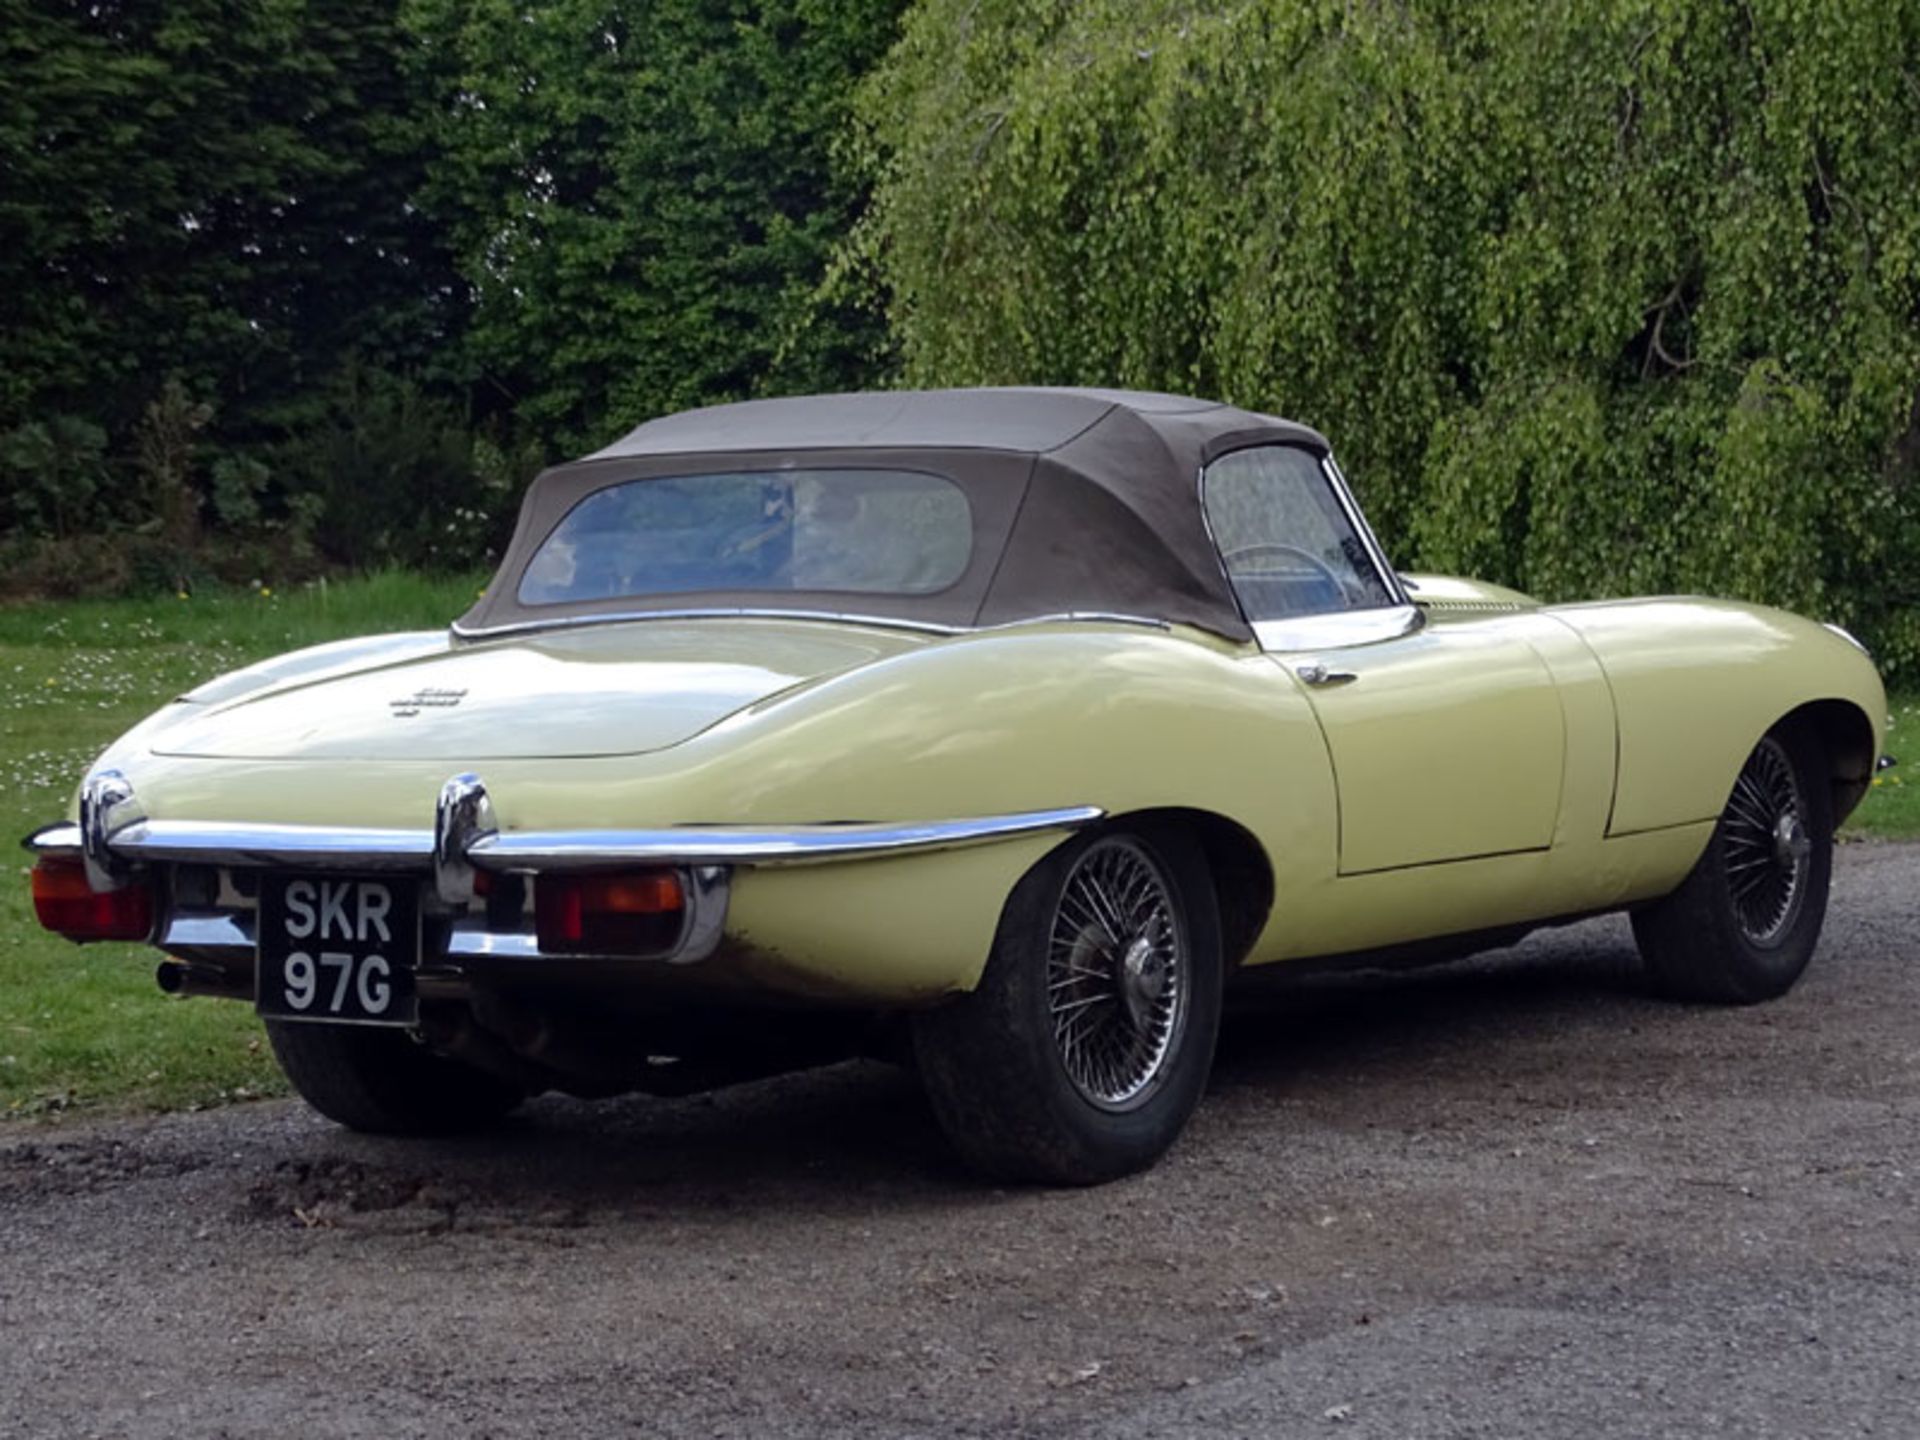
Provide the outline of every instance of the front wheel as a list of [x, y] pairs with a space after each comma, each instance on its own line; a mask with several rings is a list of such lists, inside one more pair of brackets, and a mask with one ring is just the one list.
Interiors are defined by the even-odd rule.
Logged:
[[313, 1109], [350, 1129], [377, 1134], [429, 1134], [474, 1129], [499, 1119], [524, 1099], [524, 1092], [503, 1079], [431, 1051], [398, 1029], [269, 1020], [265, 1026], [276, 1058], [294, 1088]]
[[1065, 844], [1027, 874], [1009, 897], [981, 983], [973, 992], [915, 1018], [914, 1034], [917, 1065], [938, 1119], [965, 1160], [988, 1173], [1008, 1179], [1060, 1184], [1093, 1184], [1146, 1168], [1173, 1143], [1198, 1103], [1210, 1069], [1221, 1012], [1222, 953], [1214, 891], [1199, 848], [1175, 828], [1102, 830]]
[[1634, 934], [1654, 987], [1674, 998], [1728, 1004], [1752, 1003], [1781, 996], [1795, 983], [1811, 959], [1823, 922], [1831, 873], [1833, 824], [1831, 793], [1817, 740], [1806, 726], [1787, 724], [1770, 731], [1747, 757], [1704, 854], [1677, 891], [1633, 914]]

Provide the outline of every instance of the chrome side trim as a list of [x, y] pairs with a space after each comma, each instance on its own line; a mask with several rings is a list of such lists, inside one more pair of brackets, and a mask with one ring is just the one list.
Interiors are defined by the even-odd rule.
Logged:
[[[1102, 819], [1105, 813], [1100, 807], [1084, 806], [946, 821], [857, 823], [756, 827], [684, 826], [645, 830], [528, 831], [477, 835], [466, 854], [471, 865], [493, 871], [582, 870], [614, 863], [651, 862], [703, 865], [795, 863], [952, 848], [1053, 829], [1074, 830]], [[435, 854], [434, 831], [291, 825], [243, 825], [187, 820], [139, 821], [113, 833], [108, 844], [117, 860], [142, 863], [155, 861], [247, 866], [295, 865], [319, 869], [432, 870]], [[68, 853], [76, 826], [38, 831], [27, 843], [38, 853]]]
[[649, 620], [674, 620], [730, 618], [800, 620], [892, 628], [943, 637], [1000, 631], [1021, 626], [1066, 622], [1089, 623], [1118, 623], [1170, 630], [1172, 624], [1165, 619], [1119, 612], [1089, 611], [1061, 611], [982, 626], [960, 626], [851, 612], [744, 607], [622, 611], [516, 622], [510, 625], [470, 628], [454, 622], [450, 630], [459, 640], [482, 641], [521, 634], [573, 629], [592, 625]]
[[676, 862], [695, 865], [793, 863], [952, 848], [1046, 830], [1079, 828], [1102, 819], [1105, 812], [1096, 806], [1070, 808], [949, 821], [825, 824], [761, 828], [692, 826], [630, 831], [533, 831], [504, 833], [477, 841], [469, 855], [475, 865], [486, 870], [543, 872], [592, 869], [614, 862]]
[[113, 835], [112, 850], [125, 859], [141, 862], [166, 861], [221, 865], [260, 866], [295, 864], [321, 869], [426, 870], [433, 858], [433, 831], [409, 830], [172, 820], [139, 822]]
[[1022, 627], [1056, 623], [1087, 623], [1120, 624], [1164, 630], [1172, 630], [1172, 622], [1162, 619], [1122, 612], [1092, 611], [1066, 611], [1028, 617], [977, 627], [965, 633], [991, 634]]
[[1865, 644], [1844, 627], [1832, 622], [1822, 622], [1824, 628], [1852, 646], [1862, 654], [1872, 660], [1872, 653]]
[[81, 854], [81, 833], [78, 825], [71, 822], [54, 822], [37, 829], [22, 840], [22, 847], [34, 855], [64, 858], [79, 858]]
[[964, 633], [965, 628], [909, 619], [856, 613], [763, 607], [707, 607], [600, 612], [515, 622], [511, 624], [482, 627], [464, 627], [456, 620], [450, 627], [451, 634], [458, 640], [477, 641], [603, 624], [643, 620], [674, 620], [736, 618], [823, 621], [901, 629], [942, 636]]
[[1333, 612], [1285, 619], [1253, 621], [1252, 626], [1261, 649], [1270, 653], [1330, 650], [1381, 642], [1407, 635], [1426, 623], [1419, 607], [1409, 604], [1395, 607]]

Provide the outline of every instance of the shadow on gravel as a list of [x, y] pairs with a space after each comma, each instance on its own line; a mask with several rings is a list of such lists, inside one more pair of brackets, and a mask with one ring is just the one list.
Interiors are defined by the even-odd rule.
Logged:
[[651, 1218], [751, 1225], [767, 1210], [859, 1213], [883, 1194], [889, 1207], [918, 1202], [938, 1208], [962, 1202], [965, 1186], [914, 1083], [900, 1070], [874, 1063], [855, 1062], [702, 1096], [670, 1100], [639, 1096], [591, 1103], [551, 1096], [533, 1102], [499, 1129], [465, 1137], [387, 1139], [303, 1126], [299, 1152], [254, 1178], [232, 1218], [326, 1228], [404, 1228], [428, 1234], [495, 1228], [572, 1230], [616, 1216], [630, 1223]]
[[1424, 970], [1253, 974], [1231, 996], [1217, 1052], [1213, 1090], [1285, 1081], [1314, 1088], [1375, 1083], [1411, 1066], [1427, 1075], [1455, 1060], [1464, 1070], [1483, 1071], [1501, 1047], [1550, 1037], [1558, 1044], [1614, 1035], [1656, 1017], [1687, 1012], [1644, 994], [1637, 955], [1623, 921], [1600, 921], [1508, 949]]
[[[686, 1099], [638, 1097], [591, 1103], [552, 1097], [534, 1102], [499, 1131], [437, 1140], [385, 1140], [302, 1123], [291, 1141], [299, 1153], [252, 1177], [234, 1220], [332, 1228], [400, 1228], [429, 1235], [489, 1227], [567, 1232], [612, 1219], [752, 1226], [770, 1211], [851, 1218], [878, 1204], [938, 1211], [972, 1208], [1002, 1193], [958, 1168], [910, 1074], [878, 1063], [854, 1062]], [[1538, 1069], [1541, 1055], [1626, 1034], [1654, 1015], [1682, 1013], [1635, 995], [1631, 943], [1603, 930], [1428, 972], [1301, 977], [1267, 985], [1236, 1000], [1224, 1029], [1210, 1104], [1218, 1108], [1212, 1143], [1236, 1144], [1235, 1132], [1262, 1119], [1235, 1110], [1235, 1095], [1374, 1105], [1381, 1119], [1418, 1124], [1424, 1088], [1439, 1082], [1470, 1089], [1502, 1071]]]

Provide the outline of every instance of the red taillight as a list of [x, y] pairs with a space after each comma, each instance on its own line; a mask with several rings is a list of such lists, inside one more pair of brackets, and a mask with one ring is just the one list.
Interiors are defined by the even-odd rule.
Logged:
[[92, 890], [81, 861], [42, 857], [30, 872], [36, 917], [43, 927], [75, 941], [114, 940], [145, 940], [152, 931], [154, 911], [153, 892], [146, 883], [134, 883], [106, 893]]
[[679, 938], [685, 902], [679, 876], [669, 869], [620, 874], [540, 877], [535, 884], [536, 923], [540, 948], [547, 953], [656, 954], [669, 950]]

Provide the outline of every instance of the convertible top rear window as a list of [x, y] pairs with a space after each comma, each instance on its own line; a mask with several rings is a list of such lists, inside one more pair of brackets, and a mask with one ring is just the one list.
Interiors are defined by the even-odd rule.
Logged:
[[956, 484], [933, 474], [895, 469], [796, 469], [658, 477], [612, 485], [582, 498], [542, 543], [522, 575], [517, 600], [530, 606], [702, 592], [830, 592], [929, 596], [953, 585], [967, 569], [973, 545], [973, 518], [967, 496]]

